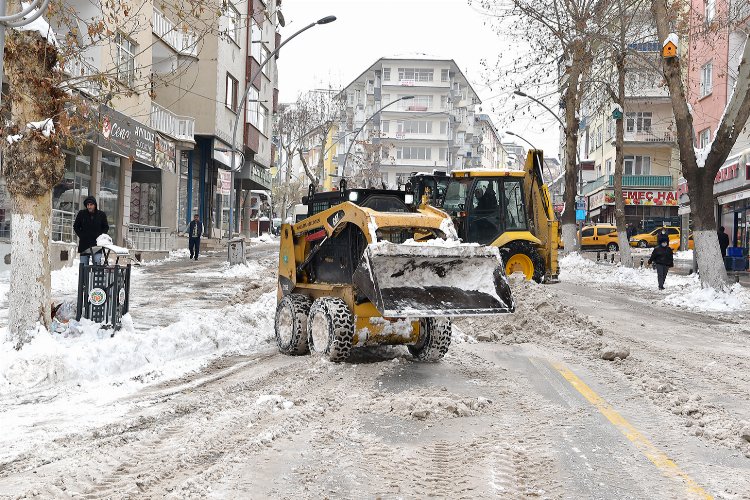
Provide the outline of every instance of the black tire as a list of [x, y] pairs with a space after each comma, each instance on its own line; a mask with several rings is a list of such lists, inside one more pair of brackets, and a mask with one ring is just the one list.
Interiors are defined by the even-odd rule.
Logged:
[[612, 252], [617, 252], [619, 248], [618, 244], [614, 243], [609, 243], [607, 246], [607, 251]]
[[407, 346], [409, 351], [416, 360], [424, 362], [436, 362], [443, 358], [447, 352], [451, 342], [452, 324], [450, 318], [425, 318], [420, 321], [420, 337], [417, 344]]
[[512, 241], [500, 249], [504, 265], [508, 262], [509, 258], [517, 254], [523, 254], [529, 257], [533, 266], [533, 273], [532, 278], [536, 283], [541, 283], [545, 274], [545, 264], [544, 259], [533, 244], [527, 241], [520, 240], [518, 241]]
[[311, 355], [324, 356], [334, 362], [343, 362], [349, 357], [351, 351], [354, 332], [354, 322], [352, 314], [344, 300], [336, 297], [323, 297], [315, 300], [310, 309], [307, 324], [308, 344]]
[[307, 341], [308, 336], [307, 331], [307, 324], [308, 316], [311, 305], [311, 300], [306, 296], [299, 294], [289, 294], [282, 298], [277, 307], [275, 317], [275, 333], [276, 341], [280, 351], [284, 354], [291, 355], [303, 355], [309, 352]]
[[639, 240], [638, 245], [641, 248], [647, 248], [649, 247], [648, 243], [644, 240]]

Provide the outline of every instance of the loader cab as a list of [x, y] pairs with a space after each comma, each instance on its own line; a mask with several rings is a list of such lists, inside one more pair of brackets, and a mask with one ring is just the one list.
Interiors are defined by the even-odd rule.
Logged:
[[370, 208], [376, 211], [383, 212], [400, 213], [413, 212], [414, 197], [412, 193], [395, 190], [364, 188], [354, 188], [334, 191], [320, 192], [312, 192], [301, 201], [308, 206], [308, 217], [317, 214], [343, 202], [349, 201], [359, 206]]
[[444, 171], [438, 171], [436, 170], [431, 173], [413, 173], [405, 191], [414, 193], [414, 202], [418, 205], [421, 203], [422, 197], [429, 189], [429, 196], [428, 201], [430, 205], [441, 208], [450, 179]]
[[506, 231], [528, 231], [528, 221], [523, 192], [523, 177], [514, 175], [494, 176], [475, 176], [468, 174], [464, 177], [451, 178], [446, 190], [443, 208], [453, 219], [460, 238], [466, 242], [485, 244], [490, 244]]

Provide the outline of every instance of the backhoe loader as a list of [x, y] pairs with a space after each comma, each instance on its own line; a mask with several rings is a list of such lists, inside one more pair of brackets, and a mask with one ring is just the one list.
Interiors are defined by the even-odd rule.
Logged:
[[490, 247], [460, 244], [448, 214], [430, 205], [415, 209], [410, 195], [402, 191], [367, 189], [347, 189], [343, 180], [339, 191], [316, 193], [312, 189], [303, 201], [307, 203], [309, 216], [296, 224], [281, 224], [277, 306], [275, 320], [276, 341], [281, 352], [290, 355], [312, 354], [336, 361], [345, 361], [354, 347], [374, 345], [406, 345], [415, 359], [422, 361], [437, 361], [447, 353], [451, 338], [451, 317], [513, 312], [514, 305], [498, 249]]

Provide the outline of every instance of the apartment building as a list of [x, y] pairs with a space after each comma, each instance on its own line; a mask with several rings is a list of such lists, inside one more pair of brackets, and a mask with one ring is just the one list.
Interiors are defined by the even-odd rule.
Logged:
[[502, 145], [506, 152], [506, 161], [504, 167], [515, 170], [519, 170], [523, 169], [526, 155], [526, 151], [525, 147], [514, 142], [504, 142]]
[[[691, 0], [691, 17], [693, 30], [689, 47], [687, 99], [692, 107], [697, 147], [708, 147], [714, 139], [738, 76], [738, 69], [750, 25], [750, 4], [745, 0]], [[714, 181], [714, 191], [717, 209], [717, 221], [727, 229], [731, 246], [750, 247], [750, 227], [746, 224], [750, 217], [750, 140], [750, 129], [746, 126], [741, 132], [730, 155]], [[687, 182], [683, 182], [680, 188], [682, 205], [679, 210], [687, 218], [690, 212]]]
[[[130, 15], [127, 21], [110, 27], [111, 37], [107, 43], [93, 43], [87, 30], [77, 32], [81, 53], [65, 61], [64, 71], [71, 80], [72, 89], [91, 102], [93, 130], [88, 133], [82, 149], [65, 151], [66, 169], [63, 180], [53, 190], [52, 238], [61, 250], [52, 252], [54, 266], [73, 260], [75, 236], [72, 230], [72, 222], [86, 196], [95, 195], [110, 221], [110, 233], [115, 242], [141, 253], [170, 250], [175, 244], [175, 235], [184, 229], [193, 212], [201, 214], [208, 234], [216, 236], [226, 227], [229, 197], [229, 172], [232, 126], [238, 110], [238, 100], [253, 67], [257, 67], [278, 43], [274, 14], [279, 0], [228, 3], [221, 17], [214, 10], [192, 24], [184, 21], [166, 4], [145, 3]], [[269, 187], [270, 178], [264, 169], [271, 163], [269, 115], [276, 101], [276, 72], [273, 60], [255, 81], [237, 143], [244, 163], [238, 161], [237, 190]], [[0, 254], [9, 253], [9, 198], [0, 179]], [[95, 3], [78, 0], [65, 1], [83, 19], [96, 19], [102, 15]], [[116, 87], [103, 89], [96, 75], [112, 75]], [[61, 41], [69, 27], [52, 24]], [[249, 29], [241, 19], [252, 18]]]
[[[582, 124], [579, 139], [580, 156], [584, 182], [581, 193], [585, 198], [588, 218], [591, 222], [614, 222], [614, 188], [615, 138], [616, 119], [624, 120], [624, 141], [623, 192], [626, 222], [642, 227], [649, 221], [673, 221], [677, 216], [678, 203], [676, 190], [680, 167], [671, 102], [666, 89], [661, 84], [660, 74], [638, 63], [628, 68], [626, 79], [626, 99], [622, 117], [614, 110], [611, 101], [599, 100], [600, 96], [588, 96], [582, 103]], [[648, 43], [633, 43], [630, 48], [640, 51], [644, 57], [658, 58], [661, 45], [655, 41]]]
[[476, 114], [475, 118], [476, 126], [480, 140], [478, 147], [478, 152], [481, 156], [481, 166], [488, 168], [506, 168], [508, 159], [507, 153], [502, 145], [501, 139], [496, 128], [488, 114]]
[[[395, 188], [405, 184], [412, 173], [436, 170], [450, 171], [455, 168], [480, 167], [482, 160], [480, 150], [482, 139], [475, 118], [475, 108], [480, 102], [476, 93], [454, 61], [417, 57], [403, 58], [380, 58], [341, 91], [346, 100], [345, 112], [340, 120], [336, 161], [338, 175], [356, 181], [362, 172], [378, 172], [380, 184]], [[350, 155], [345, 153], [352, 146]]]

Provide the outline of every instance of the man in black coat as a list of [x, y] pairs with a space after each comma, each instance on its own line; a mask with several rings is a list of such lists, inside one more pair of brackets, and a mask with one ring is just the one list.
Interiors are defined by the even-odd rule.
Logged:
[[725, 257], [726, 259], [726, 254], [729, 243], [729, 236], [726, 234], [724, 226], [721, 226], [718, 232], [718, 239], [723, 260]]
[[654, 264], [656, 268], [659, 290], [664, 290], [664, 284], [669, 268], [673, 267], [673, 251], [669, 246], [667, 241], [663, 241], [653, 249], [652, 254], [648, 261], [648, 265]]
[[[93, 196], [88, 196], [84, 201], [85, 208], [78, 212], [73, 225], [74, 230], [79, 239], [78, 251], [80, 255], [80, 261], [84, 264], [89, 264], [90, 260], [91, 248], [97, 246], [96, 241], [99, 236], [108, 232], [109, 227], [106, 215], [103, 211], [98, 210], [97, 203]], [[101, 251], [94, 253], [94, 262], [101, 265], [103, 255]]]
[[199, 218], [199, 214], [194, 214], [194, 219], [190, 223], [188, 227], [189, 246], [190, 258], [197, 260], [198, 258], [200, 246], [200, 240], [203, 230], [203, 226]]

